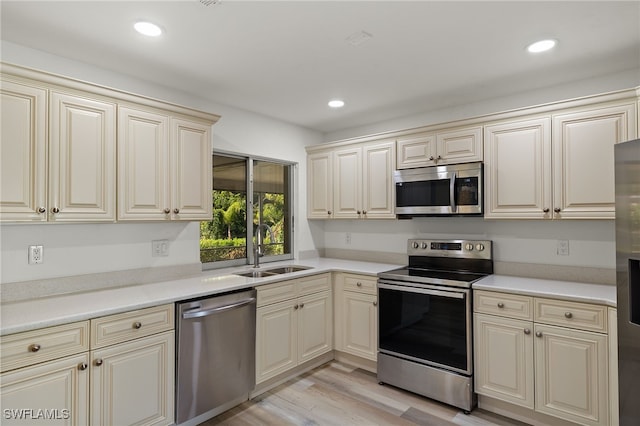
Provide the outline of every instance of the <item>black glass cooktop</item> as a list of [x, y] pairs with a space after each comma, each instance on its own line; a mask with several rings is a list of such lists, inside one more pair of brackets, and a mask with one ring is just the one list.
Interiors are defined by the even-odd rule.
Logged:
[[405, 267], [380, 273], [377, 276], [383, 279], [397, 280], [401, 281], [428, 284], [433, 284], [448, 285], [458, 287], [471, 287], [472, 283], [487, 276], [487, 274], [483, 274], [455, 271], [447, 271], [409, 267]]

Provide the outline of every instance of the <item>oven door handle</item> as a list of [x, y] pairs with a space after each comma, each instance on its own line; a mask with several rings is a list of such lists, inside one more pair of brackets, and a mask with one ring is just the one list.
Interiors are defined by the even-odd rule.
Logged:
[[457, 208], [455, 200], [455, 187], [456, 179], [457, 175], [456, 172], [453, 172], [450, 181], [450, 202], [451, 212], [454, 213], [456, 212]]
[[399, 291], [439, 296], [450, 298], [460, 299], [464, 299], [466, 291], [458, 292], [445, 291], [429, 289], [396, 285], [391, 285], [387, 284], [379, 283], [377, 288]]

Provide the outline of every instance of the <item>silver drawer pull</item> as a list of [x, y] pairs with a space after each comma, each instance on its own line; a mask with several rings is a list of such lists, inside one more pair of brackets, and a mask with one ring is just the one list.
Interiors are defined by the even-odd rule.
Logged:
[[79, 364], [78, 365], [78, 369], [81, 371], [83, 371], [87, 369], [88, 365], [84, 362], [83, 362]]
[[565, 315], [565, 318], [569, 319], [573, 317], [572, 313], [570, 312], [565, 312], [564, 317]]
[[39, 351], [41, 348], [42, 347], [38, 344], [33, 344], [28, 347], [29, 351], [34, 353]]
[[297, 310], [299, 307], [299, 306], [297, 303], [296, 306], [295, 304], [293, 308], [295, 309], [293, 310]]
[[142, 327], [142, 323], [140, 322], [134, 322], [133, 324], [133, 328], [136, 329], [140, 329]]
[[524, 329], [524, 334], [527, 335], [529, 335], [531, 332], [531, 330], [527, 328]]
[[539, 331], [535, 333], [536, 337], [540, 337], [538, 338], [542, 337], [542, 332]]
[[375, 300], [373, 303], [373, 306], [377, 306], [377, 302]]
[[504, 309], [504, 303], [502, 302], [498, 302], [497, 307], [502, 309], [503, 307]]
[[362, 284], [361, 282], [357, 282], [356, 284], [359, 288], [360, 286], [361, 288]]
[[101, 366], [103, 363], [103, 359], [99, 358], [94, 361], [95, 366]]

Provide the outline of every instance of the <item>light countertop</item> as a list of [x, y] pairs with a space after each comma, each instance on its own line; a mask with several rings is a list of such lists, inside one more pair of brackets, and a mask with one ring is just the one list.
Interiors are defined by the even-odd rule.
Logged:
[[[375, 276], [380, 272], [396, 268], [402, 265], [365, 262], [326, 258], [317, 258], [305, 260], [264, 264], [260, 269], [269, 269], [277, 266], [294, 264], [313, 268], [297, 272], [261, 278], [250, 278], [239, 276], [233, 273], [253, 270], [252, 266], [247, 266], [208, 271], [181, 279], [45, 297], [16, 302], [0, 304], [0, 335], [16, 333], [154, 306], [236, 290], [327, 272], [348, 272]], [[490, 290], [584, 302], [616, 306], [616, 286], [545, 280], [509, 276], [491, 275], [473, 284], [474, 289]]]
[[486, 290], [520, 294], [538, 297], [546, 297], [572, 301], [605, 305], [616, 308], [616, 286], [612, 285], [591, 284], [576, 282], [561, 281], [520, 277], [500, 275], [491, 275], [474, 283], [473, 290]]

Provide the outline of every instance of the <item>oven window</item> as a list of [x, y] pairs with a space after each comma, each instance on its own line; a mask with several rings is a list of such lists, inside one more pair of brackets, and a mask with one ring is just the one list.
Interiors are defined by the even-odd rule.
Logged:
[[478, 177], [468, 177], [466, 178], [460, 178], [456, 179], [455, 184], [456, 204], [461, 206], [466, 205], [475, 206], [479, 204], [478, 199]]
[[450, 199], [450, 179], [442, 179], [438, 180], [432, 180], [396, 183], [396, 206], [401, 207], [430, 206], [448, 206], [451, 204]]
[[382, 350], [419, 359], [429, 363], [433, 363], [470, 373], [470, 368], [467, 364], [467, 317], [466, 296], [462, 299], [379, 288], [379, 346]]

